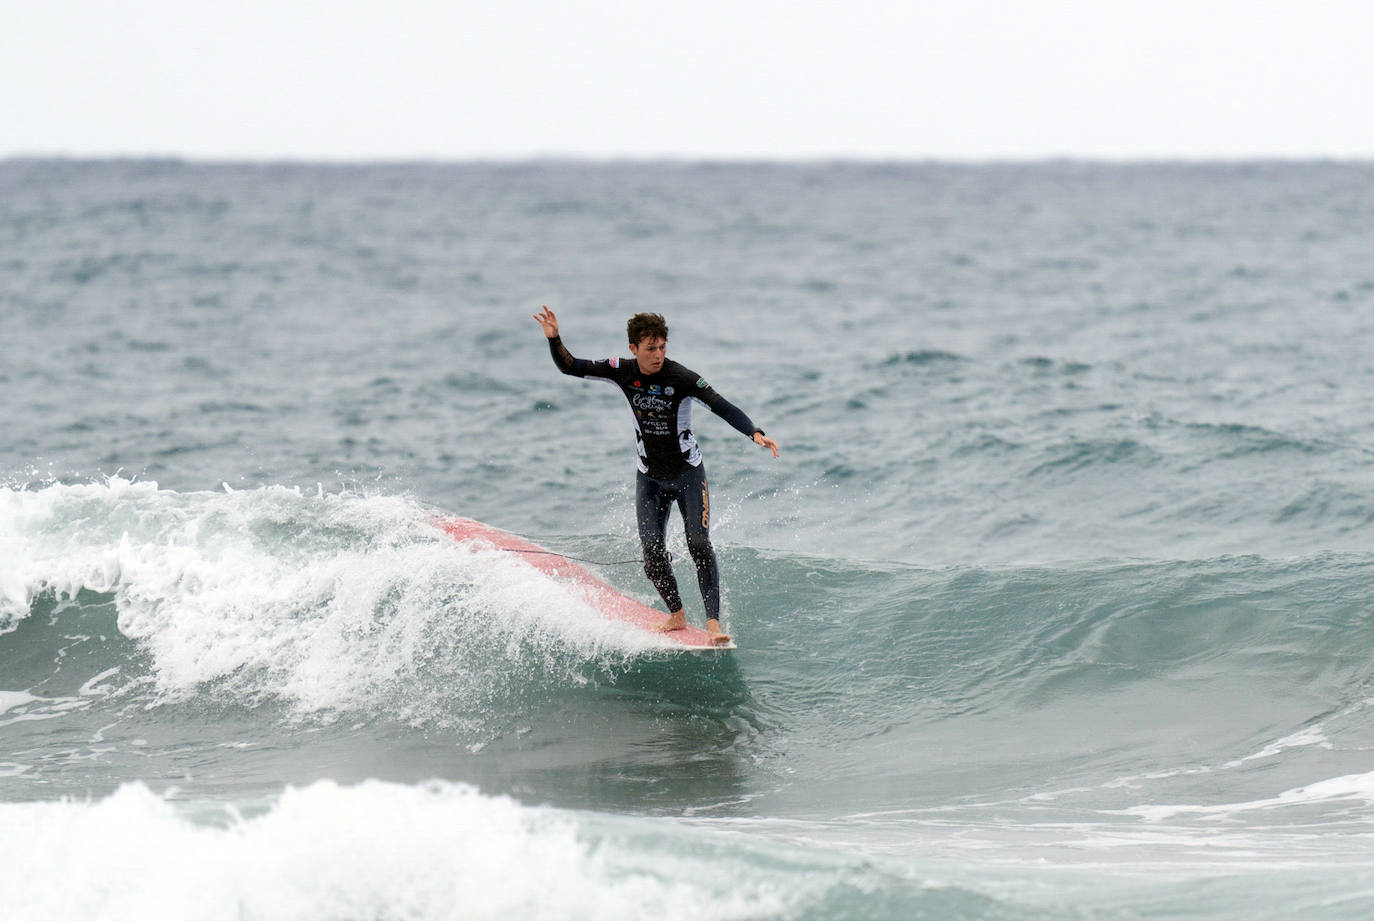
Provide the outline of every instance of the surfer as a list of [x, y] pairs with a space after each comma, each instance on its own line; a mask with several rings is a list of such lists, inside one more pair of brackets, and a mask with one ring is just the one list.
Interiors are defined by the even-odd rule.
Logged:
[[597, 361], [574, 358], [561, 341], [557, 318], [546, 305], [534, 317], [547, 337], [553, 360], [563, 374], [604, 380], [617, 386], [631, 406], [637, 443], [636, 518], [644, 556], [645, 572], [671, 612], [659, 629], [666, 632], [686, 628], [686, 616], [666, 548], [666, 523], [674, 501], [683, 517], [688, 549], [695, 565], [706, 612], [706, 626], [712, 643], [722, 645], [731, 642], [719, 624], [720, 591], [717, 562], [709, 538], [709, 493], [701, 453], [692, 432], [690, 399], [698, 400], [760, 446], [779, 457], [779, 445], [756, 427], [745, 413], [718, 394], [703, 377], [666, 357], [668, 328], [662, 315], [640, 312], [627, 321], [627, 336], [632, 359], [612, 358]]

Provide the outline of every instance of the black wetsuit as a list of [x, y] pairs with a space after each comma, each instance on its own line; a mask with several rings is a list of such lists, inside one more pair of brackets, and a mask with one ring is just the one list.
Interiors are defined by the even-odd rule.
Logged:
[[719, 618], [719, 580], [717, 564], [709, 538], [709, 494], [701, 453], [691, 429], [691, 399], [701, 402], [749, 438], [759, 430], [744, 412], [719, 395], [700, 375], [667, 358], [658, 373], [643, 375], [635, 359], [614, 358], [595, 361], [573, 358], [557, 336], [548, 342], [558, 370], [574, 376], [604, 380], [616, 385], [628, 401], [634, 421], [637, 449], [636, 517], [645, 560], [645, 571], [672, 613], [683, 607], [666, 549], [665, 524], [674, 501], [683, 515], [688, 548], [694, 561], [708, 619]]

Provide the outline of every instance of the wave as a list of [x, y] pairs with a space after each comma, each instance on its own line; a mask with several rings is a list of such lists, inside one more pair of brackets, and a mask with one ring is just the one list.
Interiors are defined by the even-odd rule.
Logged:
[[31, 685], [44, 680], [74, 631], [106, 637], [104, 667], [121, 669], [121, 681], [144, 686], [152, 702], [174, 702], [199, 695], [251, 705], [278, 701], [298, 713], [365, 712], [418, 722], [489, 712], [505, 698], [519, 698], [551, 686], [588, 683], [588, 671], [622, 664], [659, 648], [653, 637], [599, 616], [574, 587], [555, 582], [511, 555], [454, 544], [432, 526], [433, 512], [405, 497], [308, 494], [284, 488], [182, 494], [116, 478], [105, 483], [0, 491], [0, 527], [11, 552], [0, 570], [0, 628], [9, 633], [7, 679]]
[[323, 781], [258, 804], [174, 803], [132, 783], [102, 801], [0, 805], [0, 887], [5, 893], [7, 918], [229, 918], [506, 919], [510, 918], [673, 919], [846, 918], [861, 909], [865, 917], [1008, 917], [986, 896], [938, 884], [923, 885], [863, 863], [773, 845], [745, 844], [729, 837], [652, 821], [632, 821], [521, 805], [507, 798], [484, 796], [469, 786], [435, 782], [411, 787], [372, 781], [351, 788]]
[[1030, 478], [1052, 476], [1056, 477], [1079, 473], [1085, 469], [1096, 466], [1124, 466], [1136, 471], [1142, 470], [1158, 462], [1160, 455], [1145, 445], [1133, 439], [1111, 439], [1113, 440], [1075, 441], [1056, 445], [1044, 451], [1044, 458], [1026, 474]]
[[[1319, 732], [1357, 747], [1374, 738], [1374, 667], [1370, 656], [1368, 596], [1374, 591], [1374, 558], [1334, 554], [1287, 560], [1232, 556], [1200, 561], [924, 568], [893, 564], [854, 564], [741, 551], [734, 565], [752, 574], [751, 594], [768, 598], [780, 613], [743, 631], [741, 666], [761, 717], [779, 730], [780, 760], [814, 783], [798, 781], [771, 807], [781, 814], [835, 786], [854, 783], [853, 807], [872, 806], [876, 787], [897, 807], [937, 806], [975, 791], [982, 803], [1081, 784], [1093, 809], [1138, 804], [1142, 785], [1154, 795], [1214, 802], [1228, 791], [1195, 789], [1224, 769], [1239, 785], [1282, 776], [1291, 786], [1348, 772], [1339, 757], [1320, 746], [1287, 746], [1279, 759], [1251, 757], [1303, 732]], [[1118, 778], [1147, 775], [1155, 779], [1126, 789], [1105, 786]], [[817, 742], [803, 753], [788, 747], [791, 737]], [[826, 791], [830, 802], [852, 798]]]
[[954, 353], [935, 349], [924, 349], [890, 354], [881, 363], [882, 367], [912, 366], [916, 367], [937, 366], [946, 366], [962, 364], [968, 361], [965, 357]]
[[[485, 795], [469, 785], [432, 781], [411, 786], [371, 780], [352, 786], [322, 781], [253, 800], [193, 800], [157, 795], [140, 783], [126, 784], [105, 799], [0, 804], [0, 883], [7, 917], [22, 921], [54, 918], [301, 919], [335, 918], [422, 921], [528, 918], [605, 919], [794, 919], [798, 921], [976, 918], [992, 921], [1054, 921], [1092, 917], [1192, 917], [1200, 904], [1217, 907], [1217, 917], [1354, 919], [1368, 916], [1368, 861], [1302, 827], [1291, 834], [1258, 836], [1233, 824], [1186, 830], [1163, 827], [1164, 812], [1151, 813], [1136, 833], [1100, 824], [932, 821], [907, 824], [900, 835], [941, 856], [903, 859], [833, 846], [872, 829], [871, 816], [831, 823], [767, 820], [701, 824], [523, 805], [507, 797]], [[1285, 801], [1371, 799], [1368, 774], [1288, 795]]]
[[[456, 545], [433, 529], [433, 511], [408, 497], [310, 494], [282, 488], [182, 494], [118, 479], [109, 482], [0, 492], [0, 536], [13, 551], [1, 568], [0, 724], [15, 730], [85, 713], [83, 730], [97, 739], [111, 716], [172, 706], [231, 727], [246, 708], [277, 737], [302, 719], [315, 725], [394, 724], [475, 752], [504, 737], [497, 761], [541, 746], [571, 764], [616, 763], [614, 778], [596, 777], [645, 809], [680, 807], [685, 788], [727, 804], [771, 797], [779, 815], [816, 800], [915, 809], [977, 788], [986, 799], [1080, 783], [1097, 809], [1141, 805], [1105, 785], [1117, 777], [1159, 775], [1153, 802], [1190, 802], [1202, 767], [1252, 777], [1281, 760], [1289, 787], [1350, 773], [1319, 745], [1283, 746], [1281, 759], [1251, 757], [1308, 731], [1350, 746], [1374, 735], [1374, 671], [1366, 600], [1374, 590], [1374, 556], [1328, 553], [1301, 558], [1223, 557], [1207, 560], [938, 567], [828, 559], [721, 544], [727, 620], [742, 648], [716, 662], [656, 658], [656, 639], [598, 615], [576, 591], [506, 554]], [[608, 549], [584, 538], [552, 543], [579, 555]], [[642, 591], [641, 574], [617, 571], [607, 575], [625, 590]], [[129, 719], [144, 734], [178, 715]], [[43, 770], [33, 758], [0, 771]]]

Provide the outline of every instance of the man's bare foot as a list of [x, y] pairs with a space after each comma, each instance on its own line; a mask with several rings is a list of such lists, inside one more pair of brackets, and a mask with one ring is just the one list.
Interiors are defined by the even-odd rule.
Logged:
[[707, 619], [706, 625], [710, 640], [713, 645], [725, 645], [731, 643], [731, 637], [722, 631], [718, 619]]
[[671, 632], [685, 629], [687, 625], [685, 615], [685, 609], [681, 609], [671, 614], [657, 629], [661, 632]]

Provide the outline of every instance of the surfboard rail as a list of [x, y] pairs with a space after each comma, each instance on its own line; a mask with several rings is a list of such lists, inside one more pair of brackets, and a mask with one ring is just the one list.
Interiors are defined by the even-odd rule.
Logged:
[[517, 554], [526, 564], [553, 577], [579, 585], [586, 592], [589, 602], [606, 616], [635, 626], [687, 651], [717, 651], [737, 648], [734, 643], [712, 645], [708, 631], [691, 625], [679, 631], [661, 632], [657, 629], [668, 615], [624, 594], [595, 574], [567, 558], [514, 534], [473, 519], [458, 517], [441, 517], [434, 524], [454, 540], [464, 543], [487, 544], [497, 549]]

